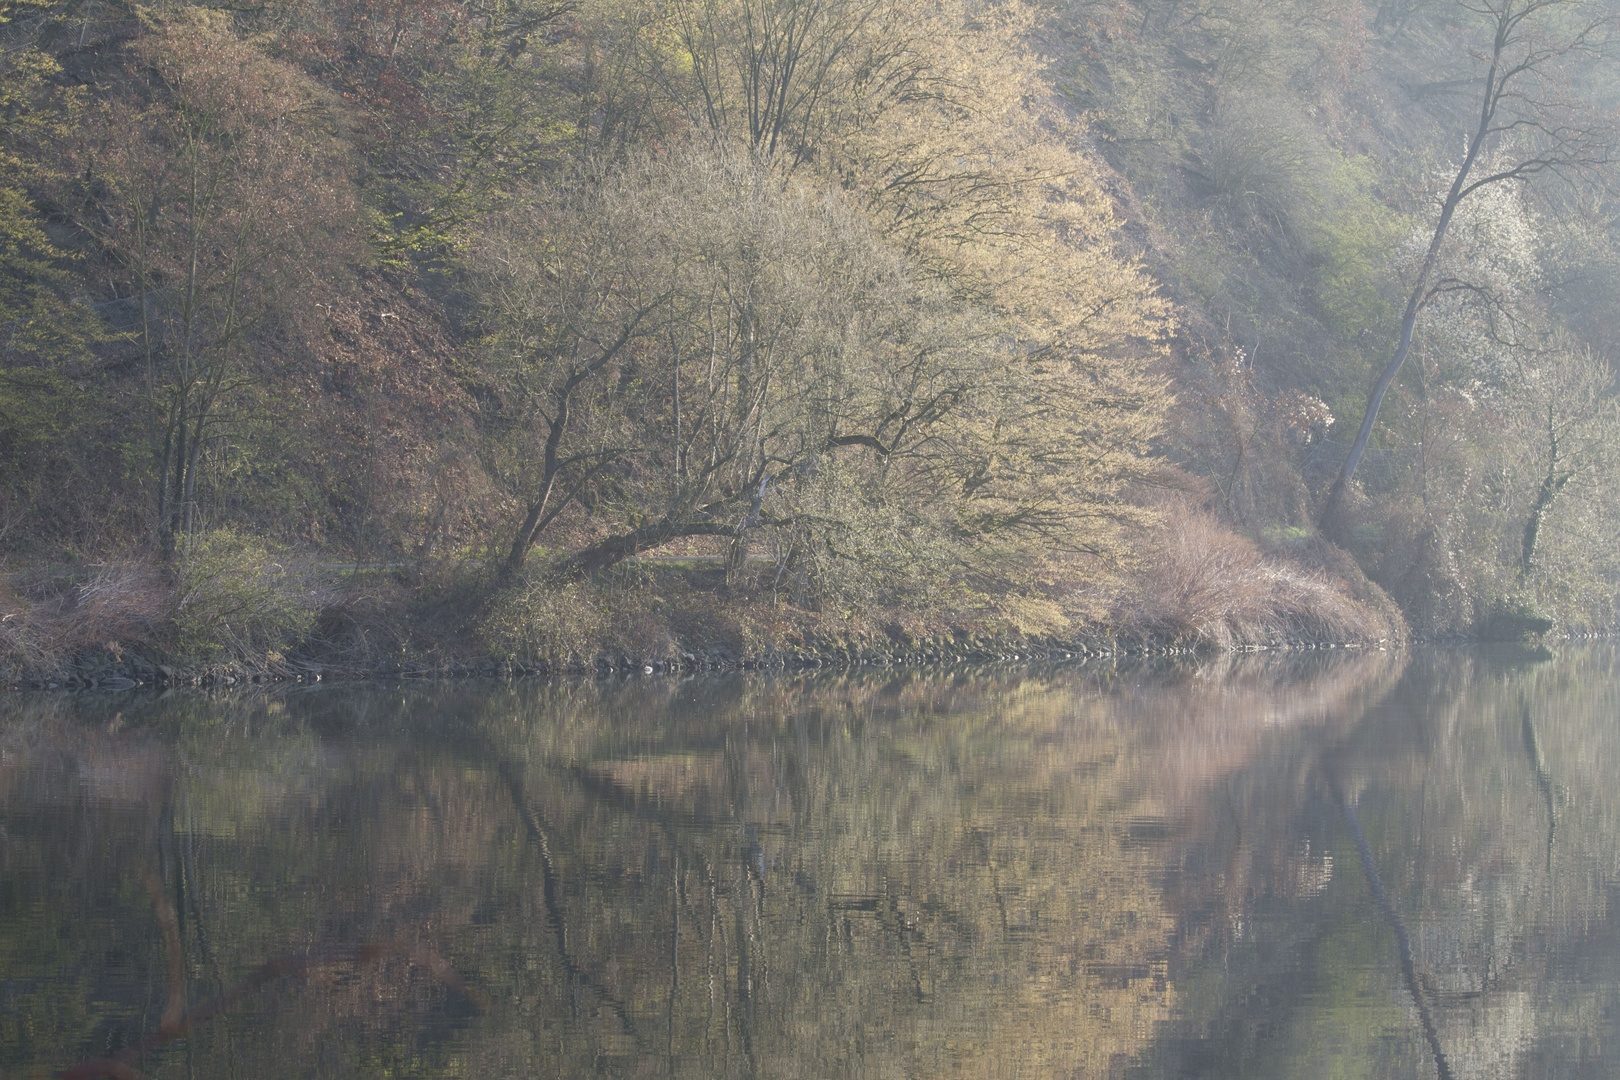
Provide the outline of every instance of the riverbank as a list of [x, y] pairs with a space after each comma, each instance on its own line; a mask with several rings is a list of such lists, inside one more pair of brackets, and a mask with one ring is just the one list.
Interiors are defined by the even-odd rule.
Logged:
[[1308, 581], [1329, 603], [1268, 606], [1206, 588], [1197, 606], [1128, 581], [1118, 584], [1100, 615], [1052, 607], [987, 606], [956, 612], [817, 610], [798, 607], [765, 589], [726, 585], [722, 571], [640, 567], [598, 582], [545, 592], [473, 579], [414, 581], [405, 573], [361, 574], [306, 585], [310, 615], [296, 621], [303, 631], [279, 647], [262, 624], [251, 634], [239, 618], [204, 634], [150, 567], [125, 567], [35, 586], [42, 598], [2, 624], [7, 652], [0, 685], [14, 689], [112, 689], [376, 679], [524, 678], [591, 673], [936, 665], [1282, 649], [1364, 648], [1394, 645], [1407, 637], [1392, 604], [1376, 610], [1321, 576]]
[[699, 559], [637, 559], [587, 581], [559, 584], [539, 566], [528, 576], [507, 579], [477, 565], [337, 567], [298, 560], [240, 536], [168, 568], [141, 559], [83, 567], [30, 567], [0, 583], [0, 686], [126, 689], [151, 686], [230, 686], [256, 682], [383, 678], [529, 677], [591, 672], [894, 666], [1274, 649], [1388, 646], [1410, 637], [1400, 611], [1339, 549], [1320, 541], [1279, 554], [1198, 519], [1173, 519], [1146, 541], [1141, 561], [1108, 574], [1052, 576], [1045, 589], [960, 591], [914, 606], [818, 604], [797, 595], [772, 563], [752, 564], [742, 573]]
[[3, 689], [132, 691], [141, 689], [216, 688], [285, 683], [354, 682], [375, 680], [540, 679], [577, 675], [666, 674], [730, 671], [801, 671], [850, 668], [889, 668], [1205, 655], [1220, 652], [1242, 652], [1383, 649], [1396, 642], [1335, 642], [1302, 640], [1232, 646], [1226, 649], [1162, 641], [984, 640], [969, 638], [917, 642], [896, 648], [796, 647], [746, 655], [719, 648], [669, 659], [602, 655], [589, 664], [469, 657], [458, 660], [325, 661], [301, 655], [257, 662], [238, 660], [192, 667], [139, 655], [93, 652], [54, 670], [7, 677]]

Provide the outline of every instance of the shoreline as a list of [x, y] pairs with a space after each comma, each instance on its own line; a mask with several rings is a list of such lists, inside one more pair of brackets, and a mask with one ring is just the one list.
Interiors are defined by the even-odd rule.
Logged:
[[[440, 682], [463, 680], [540, 681], [573, 677], [747, 672], [799, 673], [821, 671], [939, 668], [1002, 663], [1055, 663], [1294, 652], [1383, 650], [1402, 647], [1402, 642], [1340, 642], [1300, 640], [1223, 647], [1156, 642], [1039, 641], [1032, 639], [995, 649], [977, 645], [955, 649], [935, 648], [908, 651], [776, 649], [748, 655], [716, 648], [671, 659], [601, 656], [593, 663], [548, 664], [542, 661], [518, 662], [487, 657], [442, 661], [323, 661], [301, 657], [256, 665], [240, 661], [200, 666], [179, 665], [128, 654], [115, 658], [106, 653], [83, 658], [58, 671], [7, 678], [1, 686], [10, 692], [122, 692], [182, 689], [228, 689], [254, 686], [397, 681]], [[1454, 644], [1485, 644], [1484, 639], [1463, 639]]]
[[19, 596], [0, 648], [0, 689], [16, 691], [125, 691], [311, 684], [319, 682], [499, 680], [738, 671], [797, 672], [1085, 661], [1401, 648], [1410, 643], [1542, 642], [1550, 629], [1557, 640], [1609, 636], [1610, 630], [1552, 628], [1551, 620], [1489, 619], [1458, 635], [1416, 635], [1380, 589], [1338, 567], [1317, 569], [1316, 604], [1263, 602], [1217, 579], [1199, 596], [1157, 595], [1151, 575], [1120, 583], [1104, 612], [1068, 611], [1020, 626], [1011, 603], [953, 615], [885, 607], [841, 611], [800, 607], [682, 570], [540, 591], [500, 586], [482, 577], [416, 579], [400, 573], [335, 582], [304, 574], [285, 593], [306, 611], [300, 622], [257, 629], [239, 616], [200, 624], [155, 567], [136, 564], [105, 567], [83, 582], [60, 576], [31, 603]]

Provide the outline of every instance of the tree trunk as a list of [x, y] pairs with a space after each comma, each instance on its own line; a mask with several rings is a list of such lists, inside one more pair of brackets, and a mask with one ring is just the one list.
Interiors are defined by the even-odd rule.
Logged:
[[1348, 486], [1354, 475], [1374, 427], [1383, 399], [1408, 357], [1415, 329], [1416, 318], [1420, 310], [1445, 236], [1456, 209], [1462, 198], [1463, 185], [1474, 161], [1477, 144], [1470, 151], [1455, 178], [1431, 238], [1431, 242], [1409, 297], [1395, 351], [1374, 385], [1358, 433], [1330, 490], [1318, 518], [1319, 527], [1325, 534], [1337, 530], [1337, 518]]
[[734, 527], [717, 523], [679, 522], [666, 519], [622, 534], [606, 538], [574, 553], [560, 563], [551, 576], [557, 582], [570, 582], [584, 580], [633, 556], [657, 547], [671, 540], [695, 536], [734, 536]]
[[1531, 507], [1522, 538], [1520, 570], [1521, 576], [1528, 576], [1531, 570], [1541, 528], [1546, 514], [1559, 494], [1574, 475], [1572, 470], [1559, 471], [1560, 451], [1557, 429], [1554, 422], [1554, 404], [1549, 400], [1547, 411], [1547, 428], [1549, 439], [1549, 458], [1547, 471], [1538, 489], [1537, 495]]
[[1339, 517], [1346, 492], [1366, 447], [1384, 397], [1409, 355], [1417, 315], [1423, 304], [1446, 235], [1459, 203], [1479, 187], [1520, 176], [1520, 168], [1498, 171], [1469, 184], [1468, 179], [1487, 140], [1500, 129], [1495, 126], [1497, 109], [1511, 80], [1532, 68], [1510, 65], [1503, 70], [1504, 57], [1525, 14], [1514, 15], [1511, 3], [1497, 14], [1497, 28], [1489, 67], [1484, 77], [1484, 88], [1478, 122], [1468, 141], [1465, 156], [1447, 192], [1427, 250], [1414, 282], [1403, 317], [1396, 349], [1374, 384], [1358, 433], [1317, 517], [1320, 530], [1331, 535], [1340, 529]]
[[508, 554], [502, 565], [501, 574], [502, 579], [509, 579], [520, 571], [538, 536], [540, 522], [549, 501], [555, 476], [547, 478], [540, 496], [530, 507], [514, 538]]
[[1546, 514], [1570, 478], [1569, 474], [1555, 475], [1550, 471], [1544, 478], [1532, 507], [1523, 533], [1520, 572], [1522, 576], [1528, 576], [1532, 567], [1542, 525]]
[[542, 528], [542, 518], [549, 503], [562, 467], [559, 463], [559, 450], [564, 432], [568, 424], [574, 391], [594, 368], [573, 373], [558, 392], [555, 414], [548, 422], [548, 430], [543, 455], [543, 475], [539, 495], [531, 505], [503, 564], [500, 575], [503, 580], [510, 579], [521, 569]]

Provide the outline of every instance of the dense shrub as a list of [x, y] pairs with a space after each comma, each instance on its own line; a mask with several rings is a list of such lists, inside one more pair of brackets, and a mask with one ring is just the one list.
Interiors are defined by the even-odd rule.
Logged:
[[285, 549], [265, 540], [226, 528], [198, 535], [184, 547], [177, 563], [177, 589], [174, 611], [178, 653], [188, 660], [207, 660], [229, 655], [247, 658], [274, 658], [312, 632], [322, 604], [321, 592], [309, 568], [296, 563]]
[[565, 666], [592, 661], [600, 649], [608, 618], [599, 608], [591, 582], [578, 582], [560, 587], [532, 569], [509, 582], [495, 594], [478, 629], [493, 654], [503, 659], [540, 660]]
[[1330, 641], [1375, 641], [1399, 637], [1398, 628], [1372, 606], [1353, 597], [1340, 580], [1288, 561], [1264, 555], [1254, 542], [1231, 531], [1209, 513], [1183, 505], [1169, 508], [1147, 551], [1144, 569], [1120, 612], [1122, 628], [1129, 634], [1219, 648], [1284, 641], [1299, 638]]

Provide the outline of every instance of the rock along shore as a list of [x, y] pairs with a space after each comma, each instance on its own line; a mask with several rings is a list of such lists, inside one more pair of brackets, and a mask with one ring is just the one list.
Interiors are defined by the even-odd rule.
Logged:
[[91, 653], [55, 671], [14, 674], [0, 684], [11, 690], [79, 690], [126, 691], [188, 687], [221, 688], [274, 684], [345, 681], [550, 678], [568, 675], [659, 674], [730, 671], [794, 672], [875, 667], [930, 667], [966, 664], [1058, 662], [1279, 651], [1386, 648], [1388, 643], [1288, 640], [1260, 645], [1237, 645], [1227, 649], [1180, 643], [1114, 639], [1078, 641], [962, 635], [901, 642], [810, 641], [747, 653], [730, 647], [711, 646], [656, 658], [606, 653], [589, 663], [501, 660], [486, 658], [357, 661], [294, 657], [260, 663], [237, 661], [197, 666], [180, 665], [132, 654]]

